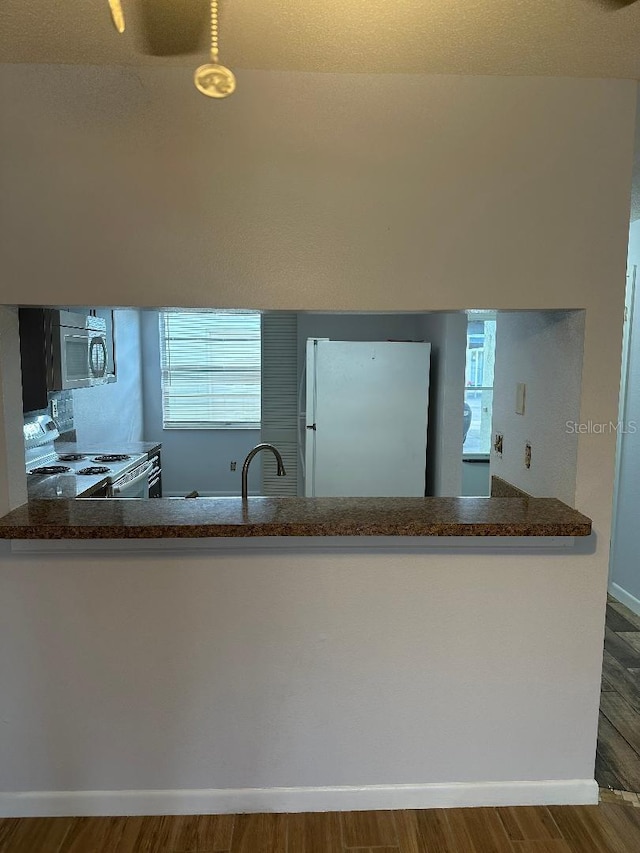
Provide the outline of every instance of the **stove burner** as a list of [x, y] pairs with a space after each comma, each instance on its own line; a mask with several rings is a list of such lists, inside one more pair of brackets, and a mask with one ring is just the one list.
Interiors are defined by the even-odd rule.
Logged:
[[68, 466], [58, 465], [53, 465], [49, 466], [46, 466], [33, 469], [28, 474], [45, 475], [49, 475], [65, 473], [71, 470]]
[[76, 473], [79, 475], [97, 475], [111, 472], [109, 468], [105, 466], [90, 466], [79, 470]]
[[70, 461], [77, 461], [81, 460], [85, 458], [85, 454], [77, 453], [69, 453], [67, 454], [62, 454], [58, 455], [58, 460], [63, 462]]
[[105, 463], [123, 461], [128, 460], [132, 457], [126, 454], [104, 454], [96, 456], [91, 460], [94, 462], [100, 462]]

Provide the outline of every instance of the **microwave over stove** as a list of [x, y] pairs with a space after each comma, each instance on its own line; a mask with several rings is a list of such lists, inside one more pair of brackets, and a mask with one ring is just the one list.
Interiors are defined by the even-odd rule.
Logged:
[[47, 407], [47, 393], [51, 391], [71, 390], [115, 381], [115, 375], [110, 372], [109, 342], [106, 321], [100, 317], [47, 308], [21, 308], [19, 312], [20, 344], [23, 379], [23, 397], [24, 411], [33, 411]]

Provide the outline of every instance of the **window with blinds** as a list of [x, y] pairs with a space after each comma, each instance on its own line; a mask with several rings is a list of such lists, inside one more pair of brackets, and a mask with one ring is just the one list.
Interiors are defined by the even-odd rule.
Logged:
[[164, 429], [259, 429], [261, 417], [261, 320], [258, 312], [237, 313], [220, 311], [194, 312], [166, 312], [159, 313], [163, 423]]

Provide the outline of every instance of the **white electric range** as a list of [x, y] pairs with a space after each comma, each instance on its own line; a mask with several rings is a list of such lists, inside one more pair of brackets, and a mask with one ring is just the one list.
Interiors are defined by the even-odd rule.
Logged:
[[[146, 498], [149, 492], [149, 475], [153, 467], [146, 454], [130, 454], [113, 452], [115, 448], [103, 453], [58, 453], [53, 443], [61, 436], [54, 421], [48, 415], [38, 415], [25, 420], [23, 430], [25, 445], [25, 469], [30, 482], [36, 481], [40, 484], [46, 478], [58, 478], [52, 487], [52, 496], [64, 497], [67, 492], [74, 493], [78, 496], [95, 491], [98, 486], [106, 486], [103, 491], [105, 497], [121, 497]], [[73, 489], [65, 489], [65, 484], [71, 482]]]

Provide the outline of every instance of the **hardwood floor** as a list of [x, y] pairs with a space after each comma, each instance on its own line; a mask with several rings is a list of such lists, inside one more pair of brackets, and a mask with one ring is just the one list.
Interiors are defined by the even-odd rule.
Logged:
[[640, 618], [614, 599], [609, 598], [607, 608], [599, 727], [595, 777], [601, 787], [640, 793]]
[[210, 816], [19, 819], [0, 820], [0, 853], [636, 853], [640, 848], [640, 806], [619, 802], [604, 802], [597, 806], [498, 808], [298, 814], [263, 814]]

